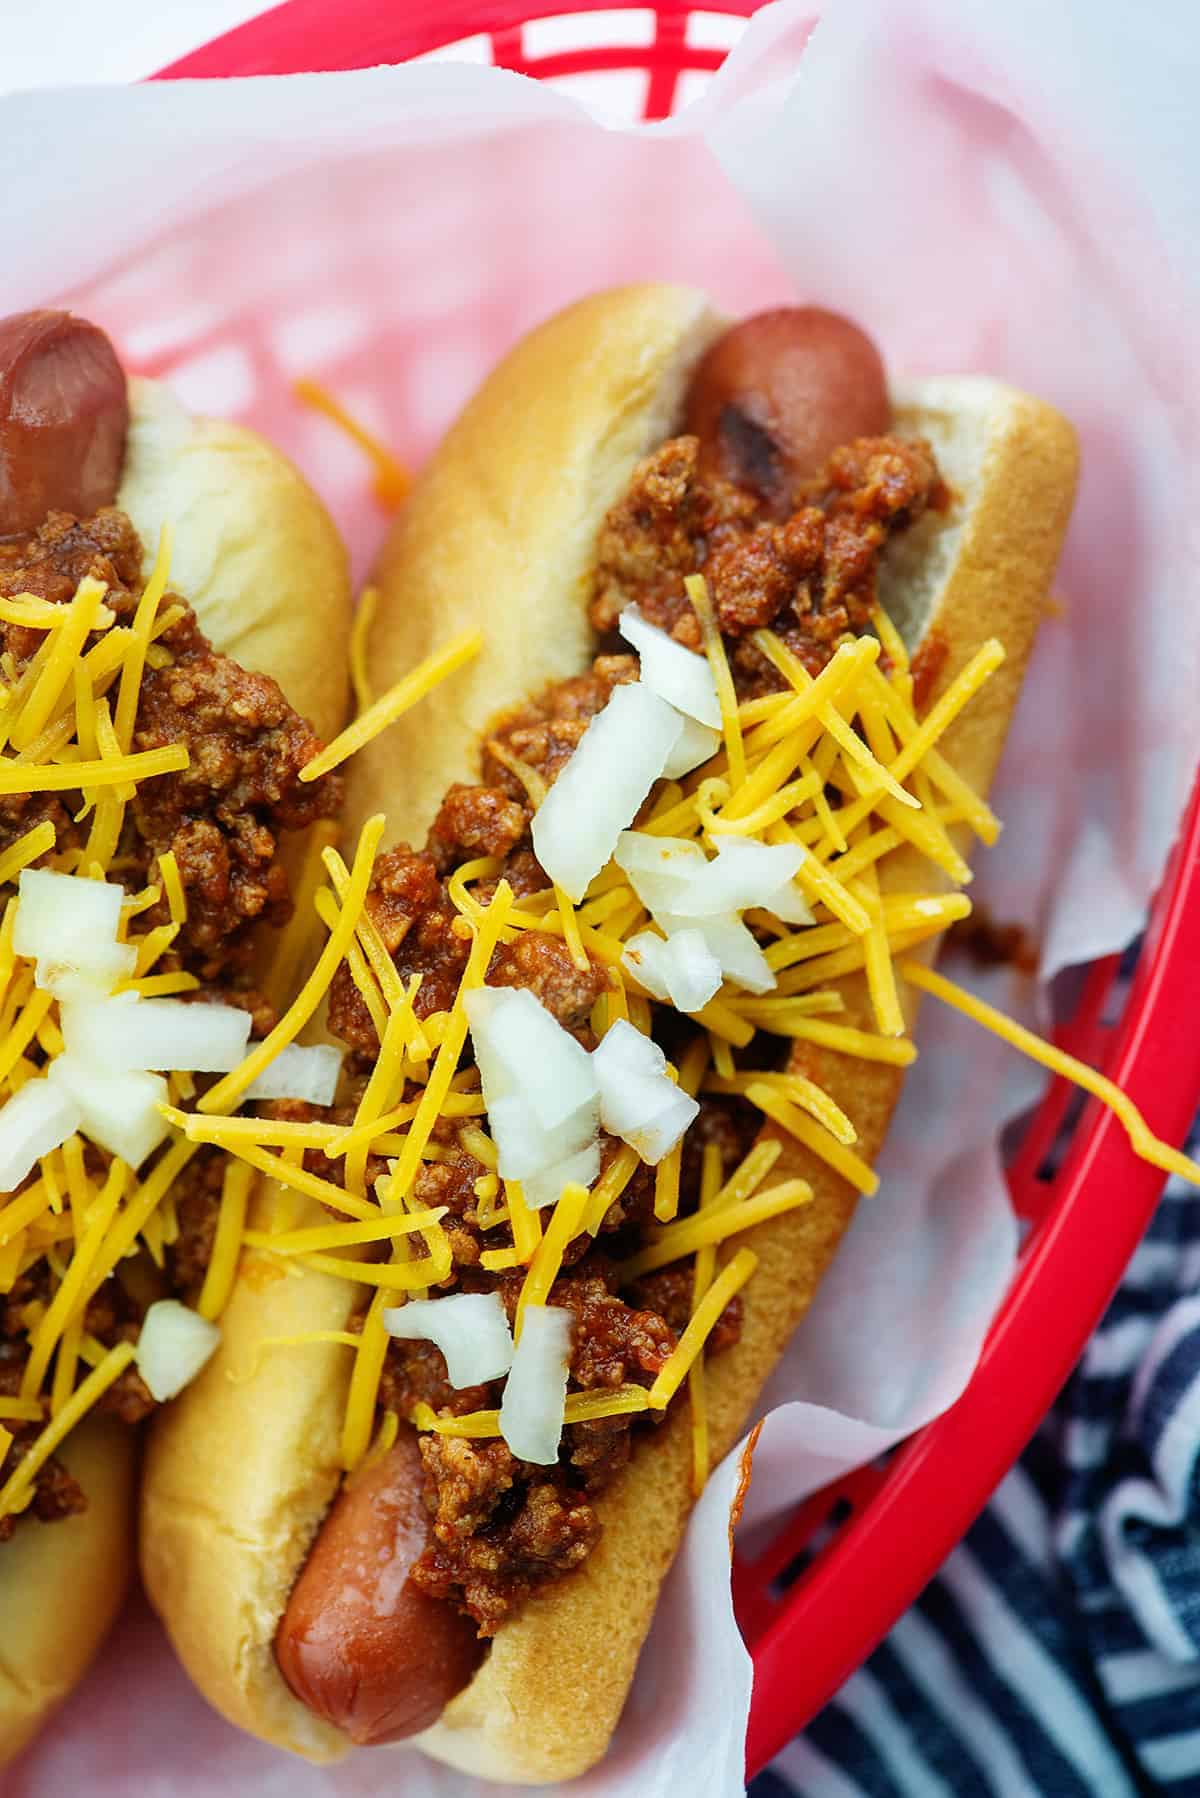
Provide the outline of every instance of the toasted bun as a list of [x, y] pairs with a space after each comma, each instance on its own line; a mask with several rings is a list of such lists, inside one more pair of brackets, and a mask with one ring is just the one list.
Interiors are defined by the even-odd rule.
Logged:
[[134, 1563], [133, 1510], [136, 1441], [132, 1431], [112, 1420], [89, 1419], [72, 1434], [59, 1456], [88, 1496], [88, 1508], [81, 1514], [47, 1526], [33, 1521], [19, 1525], [11, 1541], [0, 1547], [0, 1601], [5, 1621], [5, 1643], [0, 1655], [0, 1763], [6, 1763], [33, 1739], [47, 1716], [69, 1695], [113, 1622], [130, 1579]]
[[[551, 680], [580, 672], [592, 655], [584, 604], [596, 529], [642, 453], [671, 433], [690, 368], [720, 326], [699, 295], [675, 288], [635, 287], [597, 296], [554, 318], [516, 348], [471, 402], [416, 487], [379, 561], [380, 606], [370, 660], [382, 686], [455, 630], [477, 624], [487, 632], [487, 653], [359, 757], [350, 782], [351, 823], [384, 808], [395, 836], [420, 842], [449, 783], [476, 777], [480, 738], [489, 721]], [[219, 1354], [163, 1421], [152, 1446], [144, 1495], [143, 1565], [148, 1587], [192, 1676], [223, 1714], [265, 1739], [316, 1759], [344, 1753], [349, 1743], [292, 1697], [274, 1663], [273, 1638], [284, 1603], [339, 1480], [336, 1449], [349, 1369], [344, 1355], [317, 1347], [263, 1352], [251, 1379], [258, 1339], [345, 1320], [356, 1295], [321, 1276], [298, 1274], [266, 1284], [262, 1258], [247, 1256]], [[956, 766], [983, 790], [996, 762], [1069, 514], [1076, 466], [1073, 433], [1051, 409], [987, 380], [929, 381], [896, 390], [897, 429], [931, 437], [954, 496], [950, 510], [925, 518], [887, 570], [885, 598], [913, 640], [935, 628], [948, 645], [941, 685], [950, 680], [986, 635], [1001, 636], [1009, 658], [950, 739]], [[537, 1783], [574, 1777], [602, 1756], [624, 1701], [641, 1643], [690, 1509], [690, 1426], [678, 1410], [597, 1503], [604, 1534], [584, 1566], [530, 1601], [498, 1632], [478, 1675], [418, 1743], [441, 1760], [484, 1777]], [[763, 1382], [807, 1306], [851, 1216], [855, 1195], [828, 1168], [789, 1142], [777, 1172], [811, 1180], [815, 1201], [753, 1232], [760, 1267], [746, 1291], [742, 1339], [707, 1370], [712, 1448], [720, 1455], [736, 1441]], [[878, 1152], [900, 1086], [897, 1071], [830, 1055], [821, 1077], [837, 1101], [851, 1108], [867, 1158]], [[853, 1022], [867, 1017], [861, 978], [841, 986]], [[899, 857], [881, 872], [900, 888], [913, 880]]]
[[118, 505], [127, 512], [142, 539], [148, 565], [153, 559], [164, 523], [172, 528], [171, 586], [192, 604], [212, 645], [249, 670], [268, 673], [278, 681], [290, 704], [327, 740], [343, 727], [348, 703], [348, 640], [351, 606], [347, 554], [328, 512], [299, 472], [271, 444], [243, 426], [189, 414], [165, 386], [135, 377], [130, 380], [131, 420]]
[[[163, 522], [173, 525], [171, 586], [192, 604], [211, 643], [246, 667], [274, 675], [291, 703], [326, 738], [342, 727], [348, 702], [348, 639], [352, 608], [346, 553], [322, 503], [282, 455], [247, 429], [189, 415], [163, 386], [136, 378], [130, 381], [131, 421], [122, 483], [116, 502], [132, 519], [151, 563]], [[132, 1571], [134, 1433], [124, 1427], [96, 1420], [74, 1432], [61, 1455], [88, 1495], [88, 1510], [79, 1517], [53, 1524], [24, 1523], [0, 1550], [0, 1607], [5, 1619], [5, 1647], [0, 1657], [0, 1764], [20, 1750], [83, 1674], [109, 1629]], [[55, 1600], [71, 1595], [66, 1613]]]

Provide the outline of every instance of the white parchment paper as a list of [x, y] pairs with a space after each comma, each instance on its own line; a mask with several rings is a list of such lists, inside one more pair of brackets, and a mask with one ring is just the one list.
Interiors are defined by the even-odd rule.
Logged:
[[[69, 302], [108, 327], [131, 365], [166, 376], [190, 405], [246, 417], [287, 447], [328, 498], [363, 569], [382, 531], [356, 451], [290, 395], [296, 373], [322, 378], [407, 457], [418, 460], [495, 357], [537, 317], [591, 288], [631, 277], [701, 282], [732, 314], [795, 297], [846, 308], [874, 333], [897, 370], [987, 370], [1042, 392], [1076, 420], [1084, 446], [1084, 481], [1060, 580], [1063, 613], [1047, 619], [996, 794], [1006, 834], [980, 861], [976, 894], [1042, 940], [1044, 974], [1126, 942], [1152, 893], [1198, 754], [1200, 408], [1194, 376], [1200, 141], [1194, 115], [1198, 46], [1184, 0], [1137, 11], [1111, 1], [831, 0], [808, 46], [812, 10], [781, 3], [762, 15], [701, 104], [669, 126], [634, 134], [600, 129], [564, 97], [497, 71], [437, 65], [314, 78], [18, 95], [0, 103], [0, 203], [7, 307]], [[938, 1413], [961, 1391], [1014, 1262], [1016, 1239], [994, 1148], [997, 1126], [1037, 1089], [1001, 1047], [930, 1005], [875, 1203], [865, 1206], [773, 1385], [747, 1515], [759, 1522]], [[135, 1606], [59, 1725], [8, 1780], [13, 1798], [49, 1798], [86, 1787], [95, 1797], [256, 1798], [466, 1798], [474, 1786], [404, 1750], [365, 1752], [324, 1773], [284, 1758], [225, 1727], [186, 1686], [146, 1610]], [[715, 1474], [670, 1577], [612, 1755], [577, 1788], [589, 1798], [728, 1798], [740, 1789], [750, 1664], [731, 1621], [726, 1530], [734, 1461]], [[1030, 1010], [1036, 994], [1004, 976], [1002, 1002]]]

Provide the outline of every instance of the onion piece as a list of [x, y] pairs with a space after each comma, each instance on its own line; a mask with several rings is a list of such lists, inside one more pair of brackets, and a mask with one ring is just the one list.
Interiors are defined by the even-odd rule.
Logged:
[[154, 1302], [146, 1312], [137, 1346], [135, 1361], [142, 1380], [159, 1403], [172, 1399], [195, 1378], [214, 1353], [221, 1339], [219, 1327], [175, 1299]]
[[640, 658], [642, 682], [653, 692], [690, 718], [718, 732], [722, 723], [719, 699], [710, 665], [705, 655], [691, 651], [644, 617], [636, 605], [630, 605], [621, 612], [619, 622], [620, 633], [636, 650]]
[[134, 1070], [183, 1070], [196, 1073], [231, 1071], [245, 1056], [252, 1021], [248, 1012], [231, 1006], [201, 1003], [187, 1004], [175, 999], [143, 999], [134, 994], [121, 994], [91, 1003], [77, 1001], [62, 1005], [63, 1037], [69, 1053], [107, 1073]]
[[249, 1100], [297, 1100], [320, 1106], [331, 1105], [334, 1099], [342, 1065], [342, 1051], [327, 1044], [308, 1046], [290, 1044], [281, 1049], [245, 1092], [244, 1097]]
[[801, 907], [803, 916], [784, 920], [812, 923], [810, 911], [790, 885], [805, 856], [800, 845], [768, 845], [749, 839], [721, 839], [715, 856], [680, 893], [679, 899], [669, 908], [677, 914], [690, 917], [717, 917], [755, 907], [773, 908], [770, 902], [776, 898], [791, 912]]
[[592, 1055], [600, 1090], [601, 1120], [605, 1128], [634, 1147], [643, 1160], [654, 1166], [672, 1149], [699, 1112], [698, 1102], [679, 1089], [666, 1073], [666, 1059], [661, 1048], [625, 1020], [616, 1021]]
[[483, 987], [466, 995], [465, 1003], [487, 1102], [519, 1091], [544, 1129], [553, 1130], [596, 1099], [596, 1084], [589, 1054], [532, 993], [525, 989]]
[[444, 1355], [449, 1383], [457, 1389], [483, 1384], [506, 1375], [513, 1363], [514, 1346], [511, 1331], [499, 1292], [485, 1293], [458, 1293], [427, 1300], [410, 1300], [402, 1306], [382, 1310], [382, 1323], [390, 1335], [398, 1339], [431, 1341]]
[[675, 748], [683, 724], [677, 711], [642, 682], [616, 686], [606, 706], [593, 719], [532, 821], [534, 854], [546, 872], [576, 903], [582, 900], [591, 881], [609, 861], [619, 836], [632, 822]]
[[744, 922], [732, 914], [724, 917], [687, 917], [655, 911], [655, 920], [670, 936], [683, 929], [699, 932], [708, 949], [718, 962], [726, 979], [732, 980], [753, 994], [763, 994], [776, 989], [776, 977], [761, 948]]
[[523, 1180], [583, 1151], [596, 1138], [599, 1122], [599, 1099], [598, 1094], [552, 1130], [544, 1129], [524, 1093], [510, 1093], [488, 1105], [488, 1119], [499, 1154], [499, 1171], [504, 1179]]
[[82, 1124], [82, 1112], [76, 1101], [64, 1090], [41, 1078], [32, 1078], [0, 1109], [0, 1191], [11, 1193], [17, 1189], [42, 1156], [61, 1146]]
[[167, 1082], [160, 1074], [140, 1071], [104, 1073], [66, 1053], [49, 1062], [46, 1075], [78, 1105], [81, 1115], [80, 1129], [89, 1139], [136, 1169], [165, 1138], [170, 1128], [158, 1109], [168, 1103]]
[[702, 1009], [715, 995], [722, 983], [722, 966], [698, 929], [685, 928], [664, 939], [649, 931], [640, 932], [626, 943], [620, 963], [654, 998], [671, 1003], [679, 1012], [694, 1013]]
[[657, 878], [681, 885], [691, 884], [702, 874], [707, 862], [702, 846], [697, 842], [689, 839], [656, 835], [647, 831], [629, 830], [621, 833], [614, 851], [613, 860], [628, 876], [632, 884], [639, 878]]
[[590, 1056], [528, 990], [484, 987], [466, 995], [465, 1003], [491, 1131], [497, 1146], [501, 1177], [525, 1183], [527, 1202], [535, 1206], [554, 1201], [568, 1178], [590, 1184], [599, 1174], [599, 1152], [596, 1142], [599, 1120], [598, 1090]]
[[525, 1309], [521, 1333], [503, 1395], [499, 1417], [500, 1433], [517, 1459], [548, 1466], [556, 1461], [562, 1433], [572, 1338], [573, 1314], [563, 1308], [529, 1305]]
[[682, 727], [675, 746], [663, 769], [664, 777], [670, 780], [680, 779], [708, 761], [718, 752], [722, 739], [720, 732], [682, 714]]
[[26, 959], [69, 962], [79, 966], [90, 948], [116, 944], [124, 892], [120, 884], [50, 871], [27, 868], [21, 871], [18, 884], [19, 894], [13, 933], [13, 951]]
[[584, 1148], [567, 1158], [526, 1177], [521, 1186], [526, 1205], [533, 1209], [541, 1209], [557, 1202], [566, 1184], [578, 1184], [590, 1188], [599, 1177], [601, 1168], [601, 1152], [598, 1140], [593, 1140]]
[[113, 943], [88, 945], [69, 959], [40, 958], [35, 965], [35, 983], [38, 988], [48, 991], [61, 1002], [97, 1000], [109, 996], [115, 987], [136, 974], [137, 946]]

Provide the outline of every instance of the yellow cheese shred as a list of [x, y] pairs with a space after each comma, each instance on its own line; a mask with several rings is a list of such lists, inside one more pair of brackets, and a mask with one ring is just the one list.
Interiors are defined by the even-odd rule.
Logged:
[[341, 1463], [348, 1472], [358, 1465], [370, 1446], [378, 1390], [389, 1339], [382, 1320], [382, 1312], [387, 1302], [387, 1294], [381, 1286], [373, 1296], [364, 1319], [359, 1346], [355, 1356], [341, 1437]]
[[591, 965], [584, 947], [575, 908], [569, 896], [556, 884], [554, 890], [563, 939], [574, 967], [586, 973]]
[[432, 689], [479, 653], [485, 640], [481, 631], [462, 632], [411, 671], [375, 701], [300, 771], [300, 781], [313, 782], [340, 764], [427, 696]]
[[841, 1143], [852, 1145], [857, 1141], [857, 1132], [852, 1121], [823, 1088], [806, 1076], [796, 1071], [779, 1073], [758, 1072], [723, 1078], [718, 1076], [705, 1081], [705, 1091], [747, 1096], [750, 1086], [765, 1085], [810, 1114]]
[[20, 871], [54, 848], [56, 836], [55, 827], [52, 821], [45, 820], [18, 837], [0, 857], [0, 886], [15, 880]]
[[[698, 1498], [708, 1479], [710, 1456], [703, 1346], [687, 1371], [692, 1430], [692, 1494]], [[702, 1212], [713, 1205], [721, 1189], [722, 1158], [719, 1144], [709, 1142], [703, 1148], [698, 1210]], [[690, 1317], [694, 1317], [713, 1280], [715, 1269], [715, 1245], [705, 1244], [695, 1255]]]
[[530, 1305], [544, 1305], [560, 1270], [564, 1253], [569, 1244], [581, 1230], [589, 1196], [588, 1189], [576, 1182], [565, 1186], [555, 1206], [549, 1223], [535, 1252], [519, 1296], [514, 1325], [514, 1339], [519, 1342], [525, 1312]]
[[648, 1246], [620, 1265], [619, 1273], [623, 1284], [692, 1254], [708, 1243], [716, 1244], [757, 1224], [811, 1202], [813, 1196], [811, 1186], [804, 1180], [788, 1180], [734, 1205], [723, 1205], [715, 1201], [705, 1214], [698, 1214], [662, 1228]]
[[68, 762], [43, 766], [29, 766], [10, 759], [0, 760], [0, 794], [71, 791], [79, 788], [120, 786], [188, 769], [190, 757], [183, 743], [105, 760]]
[[277, 937], [264, 983], [268, 998], [277, 1011], [282, 1009], [300, 981], [302, 970], [306, 968], [315, 934], [315, 899], [324, 877], [323, 854], [340, 840], [340, 826], [332, 820], [318, 820], [307, 833], [301, 870], [294, 884], [292, 916]]
[[38, 1436], [6, 1483], [0, 1489], [0, 1516], [24, 1509], [32, 1497], [34, 1477], [66, 1436], [134, 1360], [136, 1349], [132, 1343], [120, 1342], [107, 1352], [104, 1358], [76, 1389], [71, 1398]]
[[157, 865], [160, 879], [167, 898], [171, 922], [181, 925], [187, 921], [187, 901], [176, 856], [173, 851], [164, 851], [157, 856]]
[[504, 1186], [514, 1242], [519, 1264], [528, 1265], [532, 1260], [542, 1239], [542, 1227], [539, 1212], [526, 1204], [521, 1183], [506, 1179]]
[[736, 1252], [728, 1264], [716, 1278], [695, 1310], [677, 1346], [659, 1373], [650, 1389], [649, 1402], [653, 1408], [663, 1408], [670, 1402], [725, 1307], [754, 1271], [759, 1259], [751, 1250], [743, 1248]]
[[65, 688], [72, 684], [74, 667], [87, 637], [96, 627], [96, 620], [107, 589], [103, 583], [90, 576], [84, 576], [66, 609], [67, 615], [61, 627], [49, 636], [38, 655], [46, 655], [37, 678], [10, 730], [10, 740], [18, 750], [29, 746], [46, 726]]
[[684, 585], [700, 625], [704, 650], [714, 677], [721, 714], [722, 731], [731, 779], [736, 790], [746, 779], [746, 759], [734, 683], [704, 576], [696, 574], [686, 577]]
[[399, 458], [359, 421], [346, 408], [327, 388], [309, 377], [300, 377], [293, 382], [293, 391], [297, 398], [335, 423], [364, 451], [373, 467], [372, 489], [377, 499], [390, 510], [398, 508], [406, 497], [411, 483], [411, 477]]
[[1071, 1081], [1106, 1105], [1120, 1121], [1137, 1156], [1164, 1170], [1175, 1174], [1192, 1185], [1200, 1186], [1200, 1164], [1155, 1136], [1133, 1100], [1108, 1078], [1077, 1058], [1051, 1044], [943, 976], [912, 960], [901, 962], [899, 971], [906, 982], [930, 993], [973, 1020], [1052, 1073]]
[[379, 813], [366, 821], [360, 835], [353, 868], [340, 916], [303, 988], [275, 1027], [234, 1070], [217, 1083], [199, 1102], [199, 1110], [210, 1113], [231, 1110], [245, 1091], [276, 1056], [281, 1048], [290, 1043], [314, 1014], [348, 948], [365, 901], [378, 845], [386, 822]]
[[[649, 1397], [645, 1388], [633, 1384], [607, 1390], [571, 1393], [566, 1397], [564, 1426], [617, 1415], [635, 1414], [649, 1409]], [[500, 1436], [499, 1409], [487, 1410], [456, 1416], [436, 1413], [426, 1402], [420, 1401], [413, 1408], [410, 1420], [417, 1429], [460, 1438], [486, 1438]]]
[[932, 707], [891, 765], [889, 771], [894, 779], [901, 780], [911, 772], [943, 734], [957, 715], [1003, 661], [1005, 656], [1004, 646], [997, 639], [989, 639], [979, 649]]
[[886, 920], [882, 908], [876, 868], [871, 864], [860, 877], [859, 890], [872, 920], [864, 941], [865, 966], [868, 988], [878, 1030], [885, 1037], [899, 1038], [903, 1036], [906, 1026], [898, 995], [889, 944]]
[[404, 1150], [398, 1160], [393, 1181], [398, 1196], [406, 1196], [416, 1176], [422, 1151], [439, 1116], [467, 1036], [468, 1024], [464, 1002], [466, 993], [482, 985], [513, 898], [512, 888], [503, 879], [497, 886], [484, 920], [477, 929], [451, 1012], [449, 1022], [418, 1106]]
[[819, 1123], [764, 1083], [754, 1083], [747, 1088], [746, 1096], [754, 1105], [791, 1135], [808, 1147], [860, 1192], [870, 1197], [878, 1190], [879, 1180], [874, 1170], [850, 1148], [839, 1141]]
[[89, 1273], [106, 1237], [130, 1175], [129, 1167], [115, 1158], [110, 1167], [101, 1196], [89, 1207], [86, 1225], [67, 1272], [43, 1317], [29, 1339], [30, 1353], [22, 1376], [21, 1391], [23, 1396], [32, 1397], [40, 1388], [58, 1339], [77, 1307], [82, 1307], [82, 1296]]
[[372, 702], [372, 690], [368, 670], [368, 641], [378, 606], [379, 589], [370, 584], [362, 592], [355, 611], [350, 636], [350, 669], [357, 710], [360, 715], [368, 710]]
[[278, 1256], [304, 1255], [388, 1240], [429, 1229], [448, 1214], [446, 1206], [408, 1211], [374, 1209], [376, 1214], [360, 1221], [311, 1226], [287, 1231], [269, 1231], [246, 1230], [242, 1238], [248, 1246], [265, 1249]]
[[255, 1175], [249, 1164], [231, 1159], [224, 1169], [220, 1204], [212, 1249], [197, 1305], [198, 1313], [210, 1321], [219, 1318], [231, 1294], [236, 1275], [248, 1206]]
[[[669, 1222], [677, 1213], [684, 1141], [682, 1137], [660, 1161], [655, 1170], [654, 1216], [660, 1222]], [[691, 1097], [695, 1097], [708, 1064], [710, 1050], [707, 1036], [699, 1033], [688, 1047], [679, 1070], [679, 1087]]]
[[172, 545], [171, 526], [164, 524], [161, 531], [155, 563], [138, 602], [132, 626], [132, 636], [122, 670], [114, 722], [121, 751], [127, 753], [130, 748], [146, 658], [155, 619], [169, 576]]

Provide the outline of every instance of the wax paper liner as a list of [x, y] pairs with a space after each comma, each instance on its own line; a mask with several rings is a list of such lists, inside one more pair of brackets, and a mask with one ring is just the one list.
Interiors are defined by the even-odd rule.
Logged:
[[[22, 95], [3, 101], [0, 198], [8, 306], [70, 302], [111, 329], [130, 365], [166, 376], [189, 404], [251, 419], [295, 455], [331, 503], [362, 571], [383, 529], [355, 449], [291, 395], [297, 373], [323, 379], [406, 456], [417, 461], [495, 357], [540, 315], [595, 286], [644, 276], [700, 282], [733, 314], [797, 296], [850, 310], [875, 334], [895, 369], [993, 372], [1053, 399], [1080, 427], [1085, 472], [1053, 615], [1047, 618], [996, 793], [1007, 831], [980, 863], [976, 894], [1041, 939], [1044, 974], [1125, 943], [1152, 893], [1196, 758], [1198, 431], [1190, 317], [1197, 276], [1196, 42], [1182, 3], [1136, 13], [1112, 3], [837, 0], [811, 35], [811, 11], [782, 4], [762, 14], [701, 103], [670, 125], [636, 133], [601, 129], [566, 98], [498, 71], [433, 65], [337, 76]], [[857, 1222], [772, 1386], [746, 1517], [763, 1520], [938, 1413], [961, 1391], [1012, 1268], [1017, 1242], [994, 1147], [998, 1127], [1037, 1087], [1000, 1046], [928, 1005], [917, 1064], [881, 1165], [882, 1191]], [[134, 1606], [90, 1680], [7, 1784], [15, 1798], [63, 1793], [327, 1798], [467, 1794], [473, 1785], [403, 1749], [357, 1754], [335, 1770], [313, 1771], [229, 1730], [191, 1693], [146, 1610]], [[666, 1588], [612, 1754], [577, 1790], [591, 1798], [725, 1798], [739, 1789], [750, 1674], [729, 1606], [727, 1516], [739, 1469], [735, 1456], [714, 1475]], [[1037, 994], [1006, 976], [1005, 1002], [1030, 1011]]]

